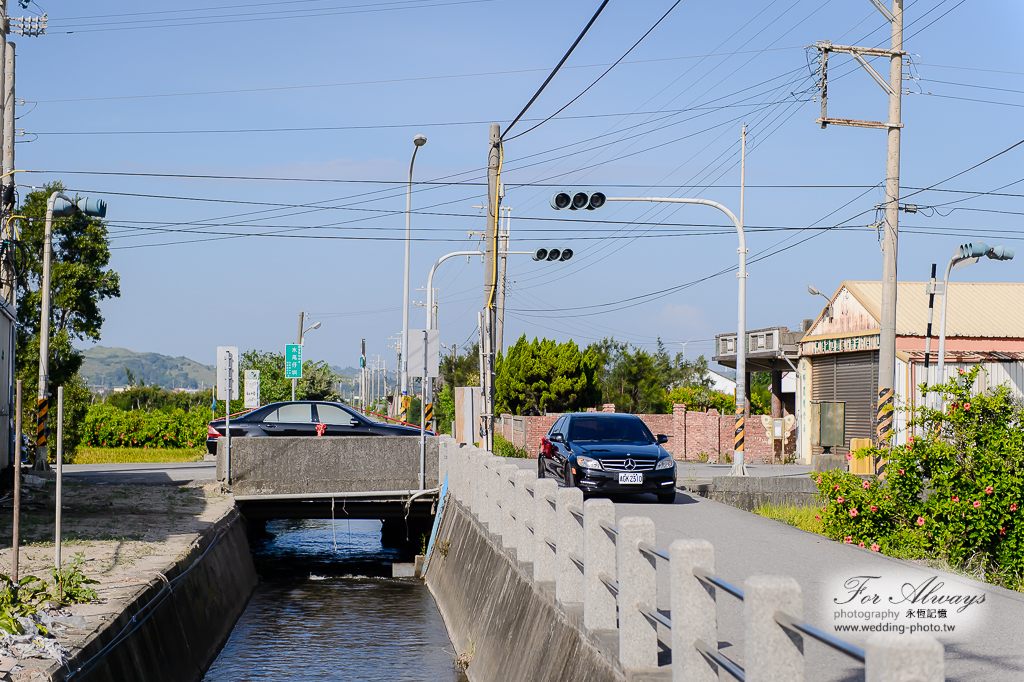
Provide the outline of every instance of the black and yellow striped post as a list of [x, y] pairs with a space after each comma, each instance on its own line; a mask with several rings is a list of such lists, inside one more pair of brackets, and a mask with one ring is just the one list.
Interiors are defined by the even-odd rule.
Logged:
[[434, 417], [433, 404], [428, 402], [425, 406], [425, 411], [424, 422], [432, 431], [432, 424]]
[[48, 404], [48, 398], [43, 397], [37, 401], [37, 436], [36, 443], [37, 447], [44, 448], [47, 446], [47, 426]]
[[[876, 422], [877, 448], [882, 449], [889, 448], [894, 416], [894, 390], [890, 388], [879, 388], [876, 411]], [[875, 458], [874, 467], [876, 476], [884, 478], [886, 460], [882, 458]]]
[[743, 458], [744, 454], [744, 432], [745, 428], [744, 405], [737, 405], [734, 436], [734, 462]]

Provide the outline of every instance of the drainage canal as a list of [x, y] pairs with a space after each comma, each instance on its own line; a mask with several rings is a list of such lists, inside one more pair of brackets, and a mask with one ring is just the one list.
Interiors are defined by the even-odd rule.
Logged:
[[416, 537], [410, 545], [394, 547], [381, 546], [381, 522], [366, 520], [336, 521], [269, 521], [267, 537], [250, 542], [256, 570], [263, 579], [220, 654], [203, 679], [207, 682], [310, 680], [410, 680], [465, 681], [465, 677], [455, 672], [453, 648], [433, 598], [421, 580], [390, 578], [392, 562], [412, 562], [422, 540]]

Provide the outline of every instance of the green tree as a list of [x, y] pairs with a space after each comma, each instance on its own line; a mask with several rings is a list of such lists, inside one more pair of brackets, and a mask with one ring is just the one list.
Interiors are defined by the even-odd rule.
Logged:
[[442, 354], [440, 365], [440, 375], [439, 380], [435, 385], [435, 390], [439, 390], [444, 386], [480, 386], [479, 365], [479, 344], [474, 342], [471, 346], [467, 346], [461, 354], [457, 347], [453, 347], [448, 355]]
[[[84, 360], [73, 344], [77, 341], [98, 341], [104, 319], [100, 312], [100, 301], [120, 296], [119, 274], [107, 268], [110, 259], [108, 231], [104, 221], [77, 213], [67, 218], [53, 218], [51, 276], [51, 302], [49, 320], [49, 378], [51, 395], [56, 395], [55, 386], [65, 385], [68, 389], [66, 397], [80, 392], [79, 386], [85, 383], [75, 377]], [[16, 376], [24, 382], [23, 418], [26, 431], [34, 441], [40, 341], [40, 325], [46, 204], [50, 193], [66, 189], [56, 181], [28, 194], [16, 212], [22, 216], [19, 241], [24, 250], [25, 258], [17, 279], [19, 324], [16, 337]]]
[[[275, 402], [291, 400], [291, 379], [285, 378], [285, 359], [283, 354], [252, 349], [243, 352], [239, 366], [240, 373], [245, 370], [260, 370], [260, 402], [264, 405]], [[296, 388], [296, 400], [315, 400], [340, 401], [340, 397], [335, 388], [335, 383], [342, 380], [330, 367], [326, 361], [310, 361], [303, 362], [303, 376], [298, 382]], [[242, 409], [243, 401], [238, 401], [238, 409]], [[234, 400], [231, 408], [235, 410]]]
[[547, 412], [562, 412], [579, 410], [596, 405], [600, 395], [595, 383], [596, 359], [593, 353], [583, 352], [571, 341], [561, 344], [549, 339], [527, 341], [525, 334], [508, 351], [507, 357], [499, 352], [496, 364], [495, 392], [497, 411], [521, 415], [538, 415]]

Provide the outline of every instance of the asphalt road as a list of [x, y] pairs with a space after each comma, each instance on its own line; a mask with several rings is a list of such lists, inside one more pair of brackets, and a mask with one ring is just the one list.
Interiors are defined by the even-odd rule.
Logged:
[[193, 481], [213, 481], [216, 476], [216, 462], [199, 462], [186, 463], [103, 464], [66, 465], [62, 468], [65, 480], [97, 484], [138, 484], [161, 485], [181, 485]]
[[[716, 574], [741, 588], [748, 577], [759, 574], [790, 575], [803, 587], [804, 620], [863, 648], [868, 634], [834, 631], [834, 625], [868, 622], [836, 619], [836, 610], [892, 610], [900, 614], [887, 622], [907, 627], [916, 623], [955, 624], [954, 633], [933, 633], [946, 647], [947, 680], [961, 682], [1024, 681], [1024, 595], [947, 572], [928, 568], [841, 543], [705, 498], [679, 491], [675, 505], [659, 505], [652, 494], [616, 497], [616, 517], [647, 516], [656, 523], [658, 548], [666, 549], [677, 538], [701, 538], [715, 545]], [[907, 618], [908, 607], [938, 609], [937, 605], [904, 602], [903, 589], [910, 591], [936, 576], [931, 586], [942, 583], [941, 594], [984, 595], [984, 602], [972, 605], [961, 614], [950, 608], [947, 620]], [[804, 638], [808, 681], [852, 682], [864, 679], [862, 666], [821, 643]], [[743, 664], [742, 603], [719, 590], [718, 601], [720, 651]], [[856, 576], [875, 576], [860, 597], [849, 604], [839, 604], [853, 594], [843, 586]], [[659, 608], [669, 608], [667, 574], [659, 565]], [[865, 595], [880, 594], [877, 606], [858, 604]], [[536, 460], [515, 460], [522, 468], [536, 468]], [[772, 467], [750, 467], [752, 476]], [[679, 473], [680, 481], [687, 477], [684, 464]], [[786, 466], [787, 473], [797, 474], [793, 467]]]

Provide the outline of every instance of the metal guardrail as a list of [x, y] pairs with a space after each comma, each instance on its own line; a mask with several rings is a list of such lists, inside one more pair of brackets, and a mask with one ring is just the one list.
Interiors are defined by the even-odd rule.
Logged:
[[658, 623], [669, 629], [672, 629], [672, 623], [670, 617], [667, 617], [655, 608], [652, 608], [645, 603], [637, 603], [637, 609], [647, 617], [653, 621]]
[[694, 576], [706, 583], [720, 588], [740, 600], [744, 600], [744, 594], [743, 590], [722, 579], [712, 575], [700, 568], [695, 568], [693, 572]]
[[640, 542], [637, 547], [639, 551], [664, 560], [666, 561], [670, 561], [670, 557], [668, 553], [662, 550], [660, 550], [646, 542]]
[[820, 629], [807, 623], [798, 621], [788, 614], [781, 612], [776, 612], [773, 619], [785, 628], [795, 630], [829, 646], [861, 663], [866, 663], [866, 652], [858, 647], [827, 633]]
[[733, 677], [741, 682], [745, 682], [745, 670], [735, 662], [721, 654], [717, 649], [713, 649], [701, 640], [698, 639], [695, 643], [695, 648], [705, 657], [727, 672]]
[[618, 581], [611, 578], [607, 573], [602, 571], [598, 575], [598, 579], [608, 587], [613, 593], [617, 595], [620, 590]]

